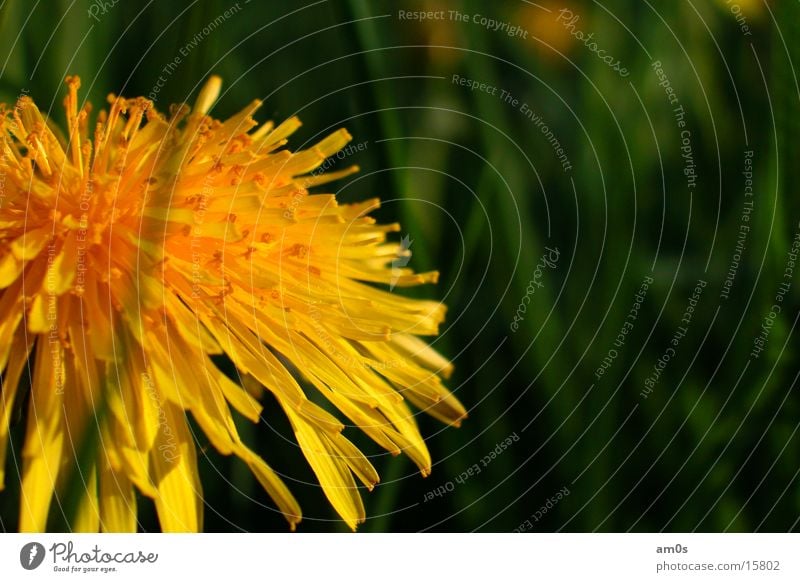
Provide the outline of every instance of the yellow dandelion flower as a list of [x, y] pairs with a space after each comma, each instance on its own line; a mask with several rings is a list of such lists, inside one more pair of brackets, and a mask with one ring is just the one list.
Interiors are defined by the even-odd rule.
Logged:
[[[354, 172], [356, 167], [324, 175], [318, 168], [351, 139], [343, 128], [303, 152], [283, 148], [300, 123], [297, 118], [258, 127], [252, 116], [261, 103], [257, 100], [224, 122], [206, 115], [220, 92], [221, 80], [213, 76], [203, 87], [193, 109], [175, 105], [165, 117], [147, 100], [109, 96], [109, 110], [99, 113], [92, 140], [89, 134], [89, 106], [78, 109], [79, 78], [67, 78], [66, 134], [44, 117], [28, 95], [0, 113], [3, 131], [0, 191], [0, 371], [0, 485], [2, 489], [12, 412], [28, 398], [26, 435], [21, 453], [20, 531], [44, 531], [51, 506], [72, 479], [81, 478], [81, 497], [72, 527], [80, 531], [136, 531], [136, 490], [153, 499], [163, 531], [194, 531], [202, 529], [202, 497], [194, 441], [187, 421], [190, 416], [220, 453], [237, 455], [247, 465], [294, 529], [302, 510], [282, 480], [237, 434], [233, 410], [256, 423], [260, 418], [259, 391], [268, 390], [286, 413], [299, 445], [334, 509], [353, 530], [366, 516], [356, 481], [371, 489], [380, 479], [368, 459], [345, 435], [337, 411], [387, 451], [407, 454], [426, 476], [432, 463], [407, 402], [454, 426], [467, 414], [443, 383], [452, 365], [417, 336], [436, 334], [446, 309], [439, 302], [408, 299], [374, 284], [405, 286], [437, 281], [437, 272], [417, 274], [397, 263], [405, 250], [386, 239], [399, 225], [379, 225], [366, 214], [378, 207], [378, 200], [340, 206], [332, 194], [310, 194], [308, 189]], [[234, 364], [243, 381], [235, 383], [217, 368], [210, 357], [223, 354]], [[314, 404], [305, 390], [319, 392], [332, 406]], [[78, 456], [82, 472], [69, 471]]]

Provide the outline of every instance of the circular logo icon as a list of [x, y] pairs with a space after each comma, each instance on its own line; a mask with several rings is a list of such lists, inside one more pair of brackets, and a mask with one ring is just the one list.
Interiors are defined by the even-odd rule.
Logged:
[[33, 570], [40, 566], [45, 557], [45, 549], [43, 545], [37, 542], [30, 542], [23, 546], [20, 552], [20, 562], [23, 568], [27, 570]]

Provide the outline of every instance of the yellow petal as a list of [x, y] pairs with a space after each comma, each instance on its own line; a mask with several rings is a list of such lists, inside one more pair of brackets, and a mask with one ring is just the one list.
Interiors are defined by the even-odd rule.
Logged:
[[453, 369], [452, 363], [440, 354], [426, 342], [416, 336], [408, 334], [394, 334], [391, 342], [401, 349], [405, 354], [409, 355], [430, 370], [439, 373], [446, 378], [449, 378]]
[[203, 86], [195, 102], [194, 113], [201, 115], [205, 115], [209, 110], [218, 97], [222, 86], [222, 79], [216, 75], [212, 75]]
[[201, 486], [199, 480], [194, 442], [189, 431], [183, 411], [169, 401], [165, 401], [163, 405], [165, 422], [161, 426], [156, 442], [156, 446], [150, 453], [151, 472], [157, 489], [155, 504], [162, 530], [166, 532], [196, 532], [202, 530], [202, 513]]
[[248, 465], [264, 489], [275, 502], [282, 513], [289, 523], [293, 531], [302, 518], [302, 513], [299, 505], [285, 484], [263, 460], [248, 449], [242, 448], [239, 455]]
[[95, 411], [100, 402], [94, 401], [93, 393], [80, 389], [78, 375], [74, 368], [75, 360], [69, 359], [64, 362], [65, 373], [62, 386], [56, 388], [64, 392], [62, 405], [63, 423], [61, 429], [65, 436], [62, 454], [62, 466], [58, 485], [59, 491], [66, 492], [79, 481], [80, 493], [76, 515], [67, 517], [74, 519], [71, 525], [75, 532], [97, 532], [99, 528], [99, 508], [97, 486], [96, 432], [98, 428], [98, 418]]
[[345, 461], [352, 471], [371, 492], [375, 485], [380, 481], [378, 473], [363, 453], [350, 441], [340, 433], [329, 438], [329, 442], [340, 458]]
[[262, 407], [260, 403], [248, 393], [245, 388], [235, 383], [228, 378], [221, 372], [217, 371], [217, 380], [223, 392], [225, 398], [235, 410], [253, 422], [258, 422], [260, 418]]
[[132, 533], [137, 532], [137, 505], [134, 490], [131, 482], [125, 474], [113, 470], [108, 462], [100, 462], [101, 470], [99, 479], [100, 523], [103, 532]]
[[78, 259], [77, 243], [75, 231], [70, 231], [67, 235], [60, 251], [52, 260], [48, 262], [48, 268], [43, 290], [46, 294], [59, 296], [68, 291], [71, 287], [77, 272], [76, 268]]
[[[27, 322], [30, 333], [35, 334], [44, 334], [48, 332], [50, 325], [48, 318], [48, 311], [51, 307], [48, 305], [50, 298], [40, 292], [39, 294], [35, 295], [31, 304], [28, 314]], [[53, 297], [52, 309], [55, 310], [55, 297]]]
[[363, 522], [365, 518], [365, 510], [356, 484], [348, 464], [331, 452], [317, 433], [313, 428], [303, 423], [298, 417], [287, 410], [287, 414], [294, 420], [295, 434], [302, 451], [319, 481], [324, 493], [333, 507], [351, 529], [355, 530], [358, 524]]
[[26, 437], [22, 452], [23, 462], [19, 526], [20, 532], [41, 532], [45, 530], [50, 506], [59, 473], [61, 468], [64, 436], [62, 418], [63, 389], [58, 387], [57, 374], [61, 373], [60, 366], [54, 368], [46, 341], [40, 337], [38, 344], [32, 384]]
[[32, 229], [14, 240], [10, 245], [9, 251], [0, 260], [0, 289], [8, 287], [19, 278], [25, 265], [25, 262], [34, 258], [41, 252], [51, 235], [51, 230], [46, 227], [36, 229]]
[[[13, 287], [4, 292], [0, 298], [0, 338], [8, 338], [12, 337], [17, 329], [22, 318], [24, 308], [21, 295], [21, 285], [19, 280]], [[0, 342], [0, 370], [4, 369], [8, 361], [9, 354], [12, 346], [12, 342]]]
[[84, 489], [79, 504], [75, 521], [72, 527], [73, 531], [77, 533], [85, 532], [88, 533], [95, 533], [99, 531], [100, 521], [100, 512], [97, 488], [97, 472], [94, 466], [93, 466], [86, 477], [84, 483]]

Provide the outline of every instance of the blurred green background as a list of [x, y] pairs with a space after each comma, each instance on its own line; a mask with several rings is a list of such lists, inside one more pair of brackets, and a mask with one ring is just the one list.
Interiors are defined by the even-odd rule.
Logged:
[[[383, 482], [364, 497], [369, 518], [360, 531], [687, 531], [797, 531], [800, 512], [797, 359], [798, 275], [784, 273], [800, 216], [797, 196], [800, 5], [796, 0], [558, 1], [318, 1], [25, 1], [5, 0], [0, 7], [0, 98], [10, 104], [24, 91], [63, 125], [64, 76], [81, 75], [83, 96], [99, 107], [108, 93], [148, 96], [159, 85], [157, 108], [193, 98], [200, 83], [213, 72], [225, 78], [224, 93], [212, 113], [219, 118], [233, 113], [257, 96], [265, 100], [259, 120], [300, 116], [305, 124], [290, 143], [295, 150], [344, 125], [364, 147], [333, 166], [358, 163], [361, 173], [333, 186], [343, 201], [382, 197], [381, 221], [400, 220], [412, 240], [413, 268], [441, 270], [439, 286], [402, 292], [446, 301], [448, 322], [434, 345], [457, 364], [450, 386], [471, 412], [461, 429], [446, 429], [428, 417], [418, 417], [435, 462], [432, 476], [423, 480], [406, 459], [387, 457], [348, 428], [348, 435], [372, 455]], [[286, 531], [285, 523], [243, 465], [214, 453], [199, 432], [208, 531]], [[344, 531], [288, 435], [287, 423], [267, 399], [263, 425], [242, 429], [270, 464], [283, 474], [305, 511], [301, 531]], [[7, 490], [0, 495], [1, 529], [15, 530], [19, 489], [10, 466]], [[141, 530], [158, 528], [152, 505], [142, 499]], [[645, 277], [653, 277], [635, 320], [627, 318]], [[698, 280], [706, 281], [688, 325], [682, 321]], [[745, 196], [745, 154], [752, 151], [752, 196]], [[767, 318], [782, 283], [790, 284], [774, 320]], [[769, 331], [763, 353], [751, 355], [766, 318]], [[558, 249], [558, 260], [537, 270], [546, 247]], [[441, 19], [409, 19], [411, 11], [431, 11]], [[454, 76], [486, 84], [486, 91], [453, 81]], [[625, 77], [602, 60], [606, 55], [626, 69]], [[491, 458], [496, 445], [510, 436], [511, 444]], [[674, 108], [685, 111], [680, 127]], [[682, 326], [686, 335], [670, 343]]]

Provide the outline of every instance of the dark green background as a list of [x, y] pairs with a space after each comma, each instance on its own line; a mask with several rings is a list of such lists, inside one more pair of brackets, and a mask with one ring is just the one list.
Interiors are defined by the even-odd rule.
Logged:
[[[450, 315], [436, 346], [457, 364], [450, 384], [471, 414], [458, 431], [420, 417], [435, 463], [432, 476], [422, 480], [407, 460], [385, 456], [350, 429], [346, 432], [372, 454], [384, 482], [364, 497], [369, 518], [360, 531], [512, 531], [566, 486], [571, 493], [531, 525], [534, 531], [782, 531], [798, 529], [800, 509], [796, 333], [799, 281], [795, 278], [760, 359], [748, 356], [782, 279], [787, 250], [800, 220], [797, 189], [800, 19], [797, 0], [742, 2], [752, 35], [743, 35], [724, 0], [634, 2], [630, 0], [572, 1], [567, 6], [581, 17], [578, 26], [631, 71], [622, 79], [554, 21], [561, 1], [452, 2], [321, 1], [314, 3], [239, 0], [241, 9], [200, 42], [168, 77], [157, 106], [192, 99], [208, 74], [219, 73], [227, 83], [213, 114], [224, 118], [257, 97], [265, 99], [260, 120], [300, 115], [305, 124], [290, 143], [296, 149], [343, 125], [367, 148], [347, 159], [362, 166], [362, 173], [334, 185], [343, 201], [379, 196], [386, 202], [378, 215], [382, 221], [400, 220], [413, 241], [411, 267], [441, 270], [441, 284], [408, 293], [446, 300]], [[234, 5], [226, 0], [122, 2], [89, 19], [90, 1], [5, 1], [0, 9], [0, 97], [11, 104], [23, 88], [62, 124], [63, 77], [77, 73], [97, 111], [108, 93], [148, 95], [165, 65], [210, 22]], [[200, 434], [208, 531], [285, 531], [286, 524], [242, 464], [215, 454]], [[306, 513], [300, 531], [343, 531], [296, 447], [283, 439], [288, 425], [268, 399], [263, 425], [241, 430], [273, 467], [284, 474]], [[565, 173], [540, 129], [500, 98], [452, 84], [455, 74], [505, 89], [542, 116], [567, 153], [573, 168]], [[732, 257], [742, 213], [744, 150], [754, 151], [754, 208], [744, 253], [728, 300], [719, 297]], [[696, 189], [687, 191], [678, 128], [651, 64], [659, 59], [685, 111], [698, 176]], [[708, 282], [686, 336], [648, 399], [639, 396], [645, 380], [669, 344], [698, 278]], [[511, 37], [470, 22], [415, 22], [398, 19], [398, 11], [424, 9], [480, 14], [526, 28], [528, 39]], [[612, 345], [644, 276], [655, 277], [633, 331], [607, 374], [597, 382], [593, 373]], [[557, 267], [546, 271], [516, 334], [509, 327], [545, 246], [561, 250]], [[0, 495], [0, 524], [5, 531], [16, 528], [18, 486], [10, 458], [7, 490]], [[464, 484], [454, 480], [514, 432], [519, 440]], [[142, 529], [158, 529], [152, 506], [142, 499]], [[425, 493], [450, 482], [454, 491], [424, 503]], [[12, 434], [19, 445], [22, 422]]]

